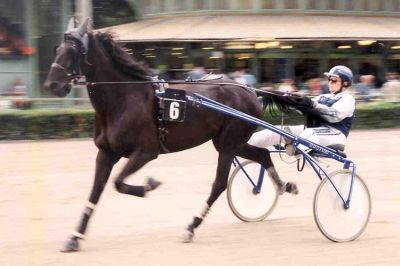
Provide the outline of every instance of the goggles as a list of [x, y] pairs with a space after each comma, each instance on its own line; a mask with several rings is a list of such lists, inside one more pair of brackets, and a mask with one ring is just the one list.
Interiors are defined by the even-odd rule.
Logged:
[[330, 77], [329, 79], [328, 77], [328, 82], [334, 84], [335, 84], [339, 81], [337, 80], [339, 79]]

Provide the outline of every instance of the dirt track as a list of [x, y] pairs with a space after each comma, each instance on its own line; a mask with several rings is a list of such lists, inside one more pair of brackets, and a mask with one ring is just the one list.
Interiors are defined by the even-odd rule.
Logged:
[[[282, 176], [299, 184], [301, 193], [295, 197], [288, 195], [281, 197], [277, 208], [267, 221], [256, 223], [243, 223], [232, 214], [228, 206], [225, 193], [215, 204], [205, 222], [197, 232], [193, 244], [183, 244], [179, 242], [183, 229], [200, 210], [208, 195], [215, 172], [217, 155], [210, 143], [188, 151], [161, 157], [148, 165], [128, 181], [137, 184], [142, 183], [145, 176], [153, 176], [165, 182], [160, 188], [144, 199], [117, 194], [111, 182], [108, 184], [89, 227], [88, 238], [82, 245], [82, 252], [64, 255], [58, 251], [77, 222], [87, 198], [93, 178], [96, 149], [90, 140], [0, 143], [0, 181], [0, 266], [70, 265], [95, 266], [102, 265], [332, 265], [400, 265], [400, 130], [380, 130], [376, 131], [353, 131], [347, 146], [347, 155], [357, 163], [358, 173], [367, 183], [371, 193], [373, 206], [371, 220], [365, 232], [358, 240], [348, 243], [333, 243], [324, 238], [315, 225], [312, 215], [312, 199], [319, 180], [309, 169], [301, 173], [296, 172], [294, 165], [286, 165], [275, 156], [276, 165]], [[124, 161], [120, 161], [111, 176], [117, 173]]]

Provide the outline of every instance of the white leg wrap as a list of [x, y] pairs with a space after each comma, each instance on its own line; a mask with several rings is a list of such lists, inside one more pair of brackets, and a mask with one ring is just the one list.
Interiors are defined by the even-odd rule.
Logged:
[[74, 230], [71, 234], [76, 237], [80, 239], [85, 239], [85, 236], [82, 234], [75, 231]]
[[96, 205], [90, 202], [87, 202], [85, 206], [88, 208], [92, 209], [93, 211], [95, 209]]
[[204, 204], [206, 205], [204, 206], [202, 211], [201, 212], [199, 217], [201, 218], [205, 218], [209, 212], [210, 208], [208, 204]]

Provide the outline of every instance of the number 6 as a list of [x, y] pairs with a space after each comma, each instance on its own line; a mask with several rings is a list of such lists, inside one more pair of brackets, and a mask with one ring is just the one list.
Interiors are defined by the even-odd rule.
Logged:
[[170, 108], [169, 113], [171, 119], [178, 119], [180, 110], [179, 109], [179, 102], [173, 102], [170, 104]]

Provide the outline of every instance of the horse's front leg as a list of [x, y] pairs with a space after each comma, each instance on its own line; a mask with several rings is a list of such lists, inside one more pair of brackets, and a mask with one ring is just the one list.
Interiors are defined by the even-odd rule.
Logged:
[[221, 194], [226, 188], [230, 169], [232, 161], [233, 161], [234, 155], [227, 153], [220, 152], [219, 154], [216, 178], [213, 184], [212, 188], [211, 193], [201, 213], [193, 218], [193, 222], [187, 226], [184, 237], [182, 242], [191, 242], [194, 236], [194, 231], [202, 222], [208, 213], [211, 207]]
[[94, 211], [95, 207], [98, 202], [101, 195], [107, 182], [113, 167], [120, 158], [112, 153], [101, 150], [99, 150], [96, 160], [95, 178], [89, 199], [88, 203], [86, 205], [79, 224], [77, 230], [73, 232], [70, 238], [67, 242], [65, 246], [61, 251], [64, 252], [71, 252], [79, 250], [79, 240], [84, 238], [85, 233], [88, 225], [89, 220]]

